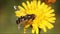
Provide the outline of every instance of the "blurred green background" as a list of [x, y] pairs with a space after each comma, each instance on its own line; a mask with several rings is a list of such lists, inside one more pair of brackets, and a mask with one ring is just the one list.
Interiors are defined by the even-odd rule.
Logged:
[[[21, 28], [18, 32], [17, 27], [16, 21], [17, 17], [15, 15], [15, 11], [17, 10], [14, 9], [14, 5], [18, 6], [16, 5], [21, 5], [21, 2], [25, 2], [25, 0], [0, 0], [0, 34], [23, 34], [23, 28]], [[60, 5], [60, 0], [57, 0], [55, 4], [54, 4], [51, 6], [55, 9], [56, 17], [56, 23], [53, 25], [55, 26], [52, 30], [48, 30], [48, 32], [44, 33], [45, 32], [41, 31], [41, 34], [60, 34], [60, 7], [59, 3]], [[31, 28], [29, 28], [27, 32], [27, 34], [31, 34]]]

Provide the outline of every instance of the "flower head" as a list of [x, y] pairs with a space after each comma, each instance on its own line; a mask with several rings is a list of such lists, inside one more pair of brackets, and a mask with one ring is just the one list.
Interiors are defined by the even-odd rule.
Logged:
[[[53, 10], [51, 6], [46, 5], [44, 2], [42, 4], [41, 1], [36, 1], [36, 0], [31, 1], [31, 3], [29, 1], [27, 1], [27, 4], [23, 2], [22, 5], [24, 7], [18, 6], [19, 9], [21, 9], [15, 12], [17, 17], [23, 16], [28, 14], [34, 14], [35, 15], [35, 19], [31, 22], [31, 25], [32, 25], [32, 33], [36, 32], [36, 34], [40, 33], [38, 32], [38, 28], [42, 29], [44, 32], [47, 32], [46, 28], [48, 28], [48, 29], [52, 29], [54, 26], [52, 25], [52, 23], [55, 23], [56, 18], [54, 17], [55, 16], [54, 9]], [[30, 24], [29, 25], [30, 25]], [[28, 25], [27, 25], [28, 26]], [[28, 27], [27, 27], [28, 28]]]

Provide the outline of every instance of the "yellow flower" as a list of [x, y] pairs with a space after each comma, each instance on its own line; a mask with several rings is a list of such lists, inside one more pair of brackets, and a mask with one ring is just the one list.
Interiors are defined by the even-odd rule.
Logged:
[[[18, 6], [19, 9], [21, 9], [15, 12], [17, 17], [23, 16], [27, 14], [34, 14], [35, 15], [35, 19], [33, 21], [31, 25], [32, 25], [32, 33], [35, 33], [36, 31], [36, 34], [40, 33], [38, 32], [38, 28], [42, 29], [44, 32], [47, 32], [46, 28], [51, 29], [55, 26], [52, 25], [53, 22], [54, 24], [56, 19], [55, 16], [54, 9], [52, 9], [52, 7], [45, 4], [44, 1], [42, 4], [40, 0], [36, 1], [37, 0], [33, 0], [32, 2], [31, 0], [31, 4], [28, 0], [27, 3], [27, 4], [23, 2], [22, 5], [24, 7]], [[28, 28], [28, 27], [27, 26], [27, 28]]]

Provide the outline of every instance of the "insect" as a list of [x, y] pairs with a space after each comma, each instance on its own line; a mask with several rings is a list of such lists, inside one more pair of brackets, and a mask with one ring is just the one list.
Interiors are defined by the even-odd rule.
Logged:
[[27, 14], [27, 15], [19, 17], [17, 21], [16, 19], [17, 26], [18, 24], [18, 29], [20, 29], [20, 26], [23, 25], [23, 27], [28, 26], [26, 25], [31, 25], [32, 23], [31, 22], [35, 19], [35, 15], [33, 14]]

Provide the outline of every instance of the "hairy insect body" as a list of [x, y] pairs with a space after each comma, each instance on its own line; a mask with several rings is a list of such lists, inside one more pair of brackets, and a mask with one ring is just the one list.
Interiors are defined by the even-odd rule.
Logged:
[[19, 18], [17, 19], [19, 20], [16, 20], [17, 25], [18, 23], [18, 28], [19, 30], [20, 26], [24, 26], [22, 27], [26, 28], [31, 25], [33, 20], [34, 20], [35, 16], [34, 14], [29, 14], [31, 15], [28, 14], [24, 16], [22, 16]]

